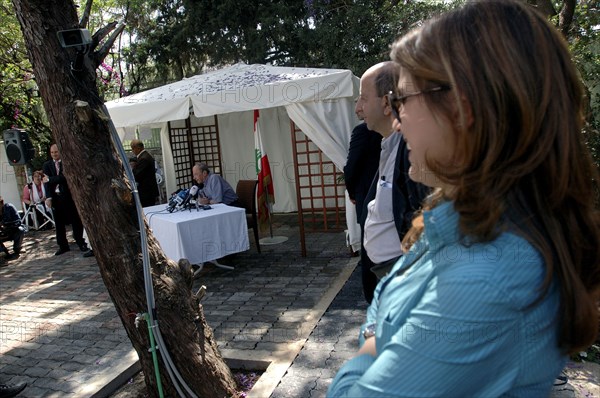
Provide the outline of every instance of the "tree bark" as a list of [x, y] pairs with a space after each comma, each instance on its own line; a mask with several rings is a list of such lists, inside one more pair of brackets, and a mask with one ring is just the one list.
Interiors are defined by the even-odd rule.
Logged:
[[[103, 280], [130, 339], [139, 356], [150, 396], [158, 396], [147, 326], [143, 321], [137, 329], [135, 325], [135, 314], [147, 312], [141, 251], [140, 233], [130, 184], [125, 175], [122, 163], [112, 145], [107, 121], [101, 111], [102, 104], [96, 87], [93, 53], [79, 54], [81, 66], [75, 66], [79, 71], [72, 70], [70, 65], [78, 57], [76, 49], [62, 49], [56, 36], [59, 30], [79, 28], [76, 10], [72, 1], [50, 0], [12, 0], [22, 30], [28, 52], [55, 140], [61, 152], [65, 176], [93, 247]], [[176, 264], [166, 258], [145, 223], [156, 302], [156, 317], [166, 345], [173, 361], [186, 382], [199, 397], [229, 397], [238, 395], [233, 377], [220, 355], [211, 329], [206, 323], [201, 306], [191, 291], [191, 267]], [[167, 373], [164, 361], [159, 361], [161, 378], [165, 396], [176, 397], [177, 393]]]
[[576, 4], [576, 0], [564, 0], [562, 9], [559, 13], [559, 28], [565, 37], [567, 37], [572, 24], [575, 12]]
[[562, 0], [559, 12], [557, 12], [551, 0], [529, 0], [530, 4], [534, 4], [546, 17], [551, 17], [558, 14], [559, 18], [558, 23], [558, 29], [562, 32], [565, 37], [567, 37], [573, 21], [577, 0]]

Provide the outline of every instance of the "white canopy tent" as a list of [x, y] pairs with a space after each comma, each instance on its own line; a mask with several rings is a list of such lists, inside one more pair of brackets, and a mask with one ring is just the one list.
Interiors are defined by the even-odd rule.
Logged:
[[[239, 179], [255, 179], [254, 156], [253, 110], [260, 109], [260, 127], [263, 146], [270, 159], [276, 201], [274, 212], [288, 212], [297, 210], [290, 128], [290, 118], [339, 169], [345, 165], [351, 130], [358, 122], [354, 112], [354, 99], [358, 94], [358, 79], [349, 70], [279, 67], [264, 65], [248, 65], [240, 63], [230, 67], [184, 79], [180, 81], [106, 103], [110, 115], [122, 138], [133, 138], [133, 132], [137, 129], [161, 128], [161, 143], [167, 192], [175, 191], [177, 187], [167, 123], [174, 127], [183, 127], [189, 117], [192, 126], [202, 126], [217, 115], [222, 159], [222, 175], [235, 187]], [[346, 215], [350, 242], [356, 248], [360, 237], [353, 206], [346, 196]]]

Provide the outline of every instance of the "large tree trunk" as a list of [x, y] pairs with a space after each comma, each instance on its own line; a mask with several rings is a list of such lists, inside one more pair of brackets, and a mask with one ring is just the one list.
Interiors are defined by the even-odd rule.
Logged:
[[[123, 166], [112, 145], [108, 126], [100, 111], [102, 103], [97, 94], [93, 55], [88, 53], [80, 71], [71, 71], [71, 63], [76, 59], [76, 49], [62, 49], [56, 36], [58, 30], [78, 28], [78, 19], [73, 1], [49, 0], [12, 0], [22, 29], [30, 59], [54, 136], [62, 155], [65, 174], [84, 225], [93, 246], [103, 280], [130, 339], [140, 358], [149, 392], [153, 396], [158, 396], [147, 326], [144, 321], [136, 329], [135, 314], [147, 312], [142, 262], [140, 236], [135, 206]], [[149, 253], [156, 299], [156, 315], [164, 340], [176, 366], [186, 382], [199, 397], [228, 397], [237, 395], [234, 381], [230, 371], [220, 356], [212, 331], [207, 325], [199, 302], [191, 291], [191, 270], [167, 260], [145, 224], [148, 235]], [[178, 396], [168, 375], [163, 361], [159, 361], [161, 378], [166, 397]]]

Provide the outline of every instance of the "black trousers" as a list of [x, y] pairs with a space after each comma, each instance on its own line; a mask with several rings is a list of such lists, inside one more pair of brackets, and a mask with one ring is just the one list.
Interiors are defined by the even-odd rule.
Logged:
[[[19, 254], [21, 250], [24, 234], [24, 230], [20, 227], [11, 227], [4, 230], [3, 232], [5, 235], [1, 237], [6, 240], [13, 240], [13, 251], [15, 254]], [[0, 250], [4, 251], [8, 255], [9, 253], [5, 246], [0, 242], [2, 246]]]
[[59, 248], [64, 249], [68, 248], [69, 244], [66, 235], [66, 226], [71, 223], [73, 230], [73, 236], [78, 245], [82, 245], [86, 243], [83, 237], [83, 226], [80, 218], [72, 198], [64, 196], [56, 196], [52, 198], [53, 211], [55, 223], [56, 234], [56, 238]]
[[362, 278], [363, 292], [365, 299], [369, 304], [372, 302], [374, 295], [374, 291], [378, 283], [378, 278], [371, 270], [375, 265], [368, 256], [368, 255], [364, 247], [363, 248], [361, 244], [361, 256], [360, 263], [362, 271]]
[[153, 206], [155, 205], [157, 201], [157, 197], [153, 196], [152, 194], [148, 195], [144, 195], [140, 194], [139, 196], [140, 202], [142, 207], [146, 207]]

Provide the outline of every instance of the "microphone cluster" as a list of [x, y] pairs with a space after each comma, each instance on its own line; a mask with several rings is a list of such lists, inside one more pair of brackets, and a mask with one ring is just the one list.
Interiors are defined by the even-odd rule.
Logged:
[[192, 198], [197, 195], [199, 188], [195, 184], [189, 189], [184, 190], [180, 189], [173, 194], [168, 203], [167, 208], [168, 212], [172, 213], [175, 209], [180, 210], [184, 209], [189, 206]]

